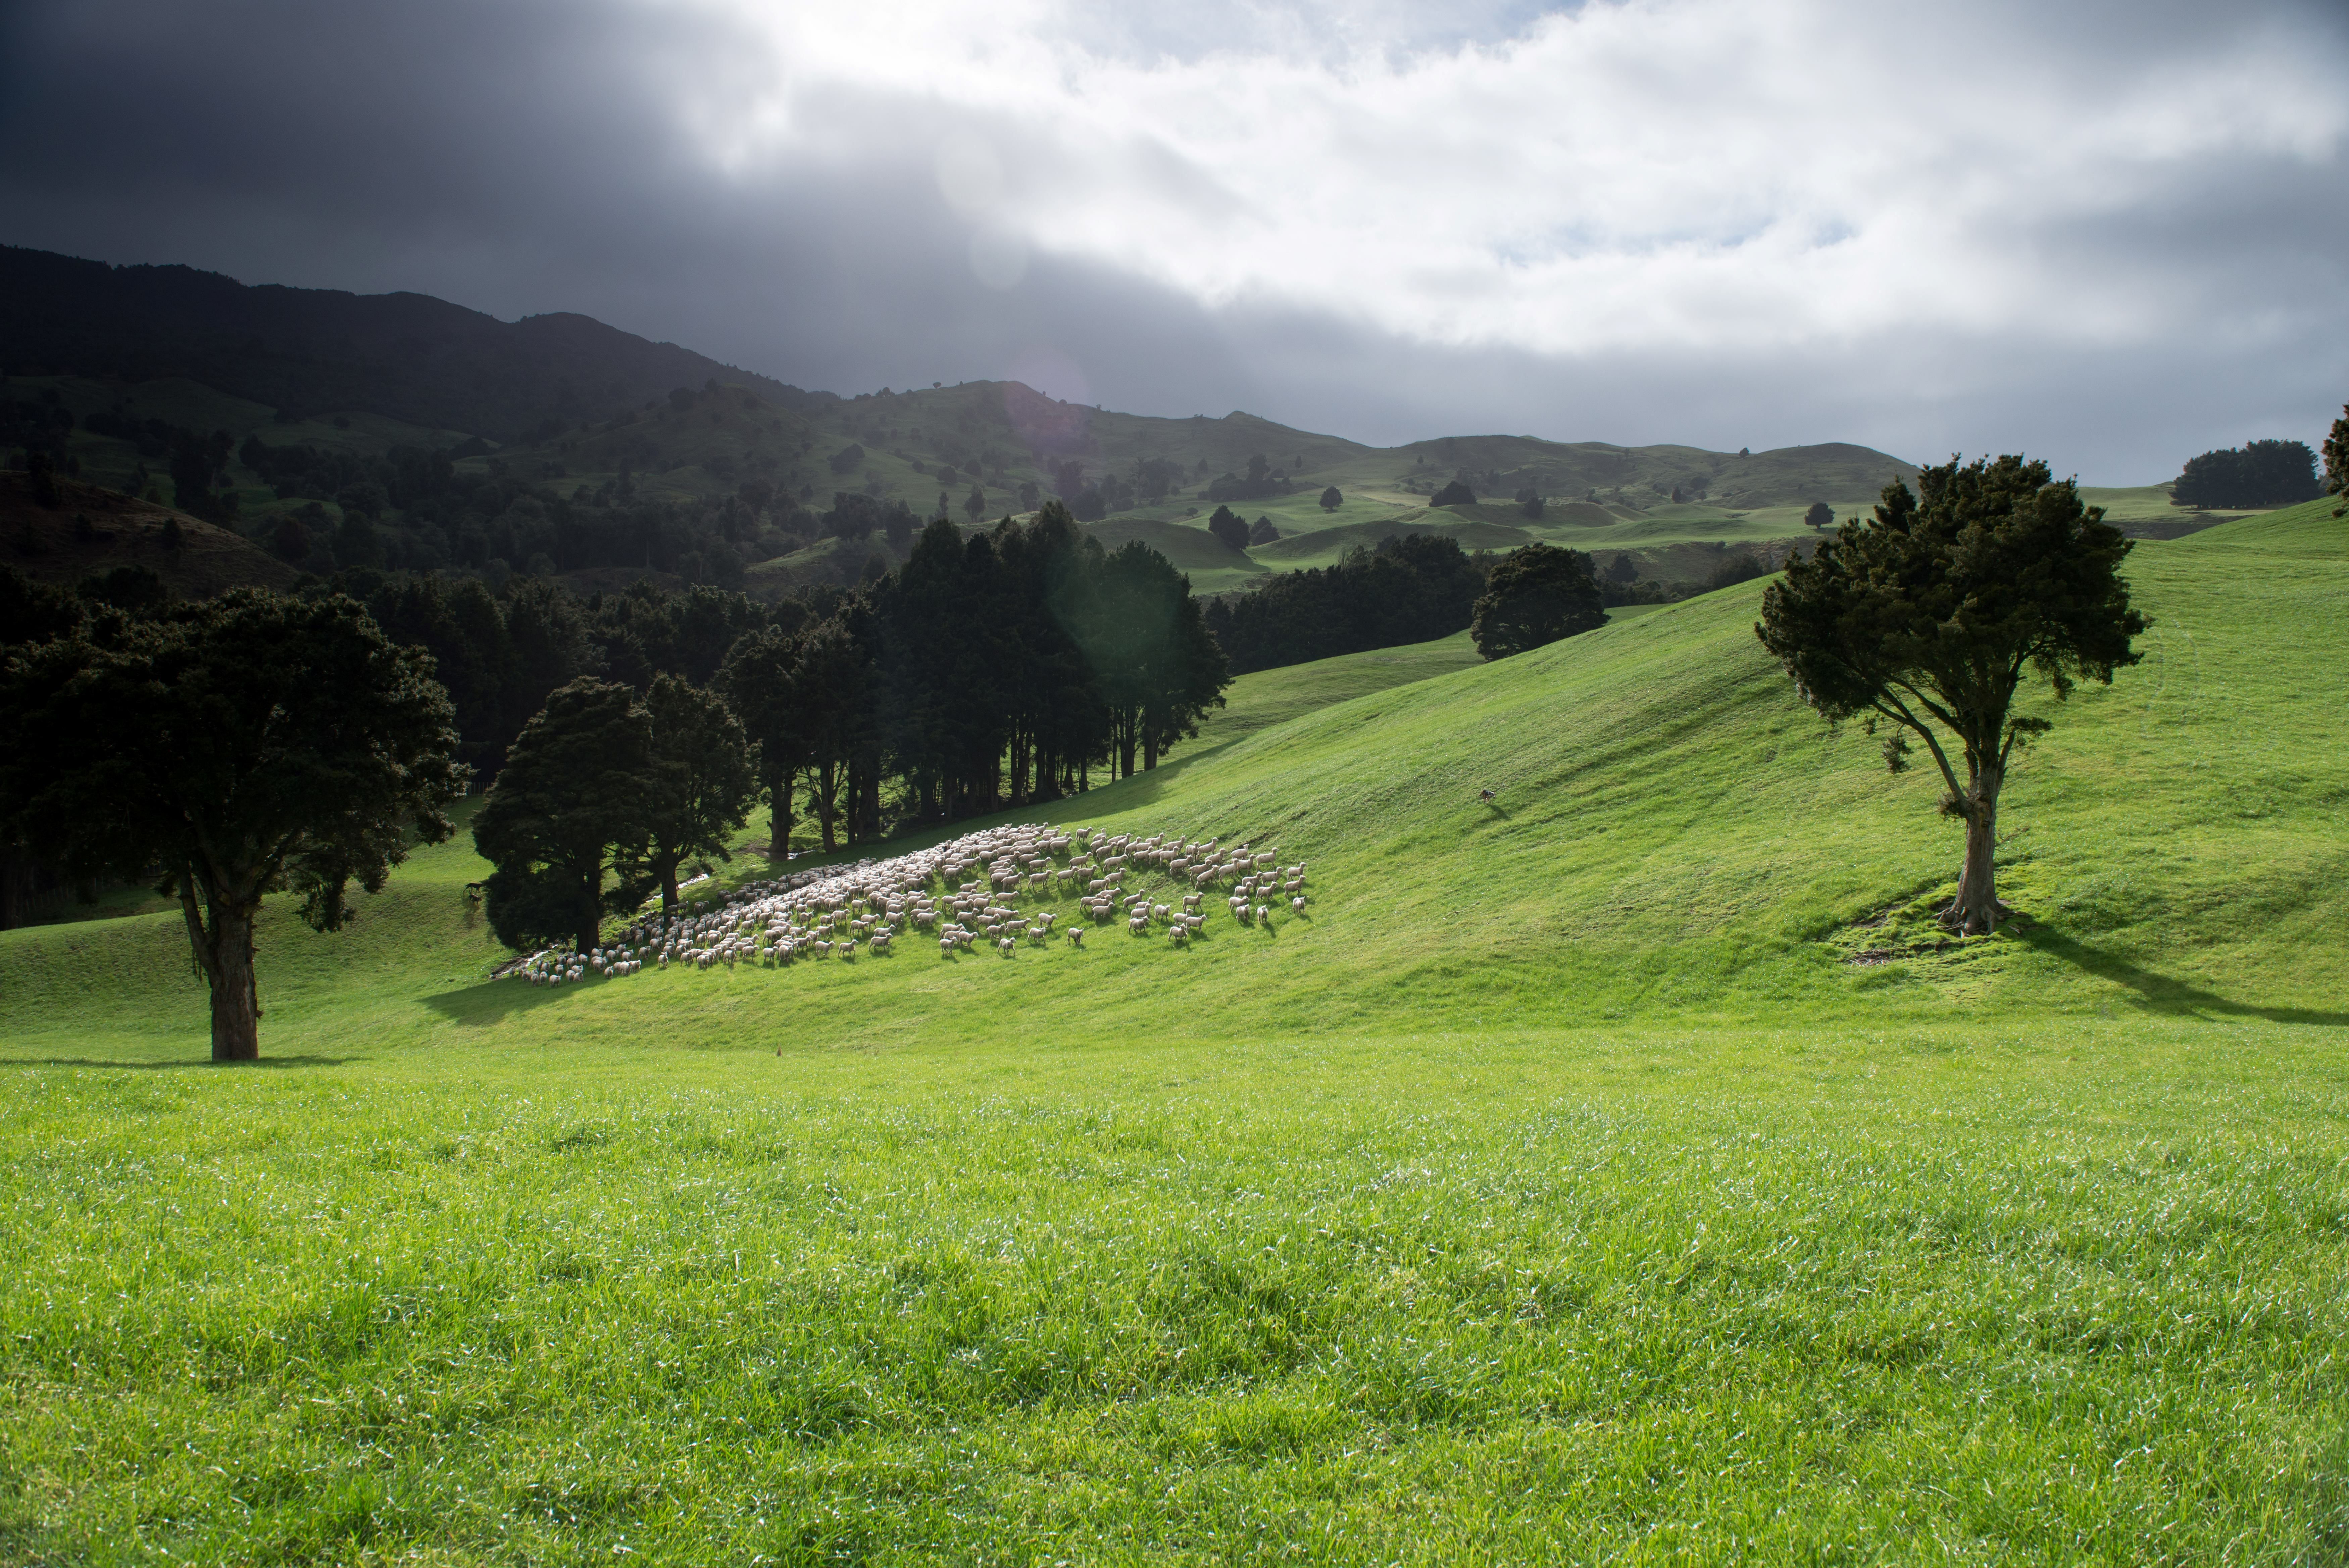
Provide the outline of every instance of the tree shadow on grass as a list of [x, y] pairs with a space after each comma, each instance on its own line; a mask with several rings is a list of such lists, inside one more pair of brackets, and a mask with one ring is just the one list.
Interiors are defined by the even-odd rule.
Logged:
[[2278, 1023], [2338, 1027], [2349, 1026], [2349, 1011], [2262, 1006], [2233, 1000], [2179, 980], [2144, 968], [2033, 922], [2026, 925], [2018, 922], [2005, 930], [2032, 949], [2061, 960], [2085, 973], [2136, 992], [2139, 1005], [2152, 1011], [2174, 1016], [2250, 1016]]
[[343, 1066], [359, 1058], [310, 1055], [264, 1056], [256, 1059], [241, 1062], [215, 1063], [206, 1056], [158, 1060], [77, 1057], [0, 1057], [0, 1067], [23, 1068], [69, 1068], [134, 1071], [151, 1071], [203, 1068], [254, 1070], [282, 1070]]
[[[453, 1022], [471, 1026], [495, 1024], [514, 1014], [551, 1003], [562, 992], [575, 988], [532, 985], [518, 980], [503, 979], [485, 982], [425, 997], [426, 1006]], [[605, 983], [599, 977], [593, 985]]]

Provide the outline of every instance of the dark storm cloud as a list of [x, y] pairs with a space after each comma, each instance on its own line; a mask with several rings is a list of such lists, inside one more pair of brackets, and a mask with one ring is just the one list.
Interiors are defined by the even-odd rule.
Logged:
[[[2158, 478], [2193, 450], [2260, 434], [2312, 435], [2344, 396], [2349, 214], [2337, 142], [2247, 153], [2222, 137], [2202, 150], [2118, 149], [2108, 166], [2146, 189], [2063, 214], [2021, 209], [1975, 222], [2087, 304], [2111, 299], [2116, 326], [2064, 334], [2062, 304], [1940, 311], [1711, 341], [1702, 332], [1499, 346], [1407, 325], [1409, 301], [1318, 285], [1190, 284], [1182, 270], [1129, 264], [1105, 246], [1011, 247], [1016, 283], [989, 287], [974, 261], [974, 218], [941, 198], [938, 150], [980, 134], [1019, 171], [1059, 169], [1067, 217], [1117, 200], [1204, 214], [1198, 246], [1260, 243], [1218, 232], [1255, 210], [1212, 161], [1136, 137], [1101, 174], [1079, 175], [1019, 105], [944, 101], [918, 81], [812, 73], [789, 96], [794, 138], [772, 143], [739, 129], [780, 56], [761, 55], [757, 14], [605, 3], [450, 5], [426, 0], [393, 7], [132, 3], [18, 5], [0, 22], [0, 240], [115, 261], [185, 262], [256, 282], [430, 293], [504, 316], [572, 309], [803, 385], [846, 390], [1019, 374], [1058, 394], [1144, 413], [1216, 415], [1235, 407], [1378, 442], [1470, 429], [1729, 447], [1853, 438], [1923, 459], [1951, 449], [2030, 449], [2106, 483]], [[2012, 15], [2018, 47], [2099, 63], [2090, 95], [2135, 72], [2156, 77], [2214, 25], [2206, 7]], [[1102, 10], [1079, 16], [1108, 50], [1188, 59], [1240, 82], [1243, 65], [1205, 66], [1186, 41], [1242, 32], [1254, 9], [1155, 15], [1145, 29]], [[2341, 57], [2342, 36], [2313, 11], [2239, 12], [2232, 26], [2284, 30], [2296, 49]], [[1499, 70], [1537, 17], [1498, 5], [1467, 20]], [[1306, 10], [1291, 19], [1300, 36], [1336, 36], [1345, 17]], [[1489, 277], [1440, 283], [1472, 303]], [[1457, 46], [1404, 29], [1402, 47]], [[2175, 329], [2148, 335], [2140, 324], [2167, 311]], [[1342, 179], [1342, 165], [1321, 165], [1299, 181]], [[1968, 157], [1963, 138], [1930, 156]]]

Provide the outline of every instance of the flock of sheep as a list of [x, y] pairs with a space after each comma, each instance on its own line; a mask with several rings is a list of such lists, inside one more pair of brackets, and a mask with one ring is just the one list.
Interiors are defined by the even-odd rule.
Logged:
[[[1071, 892], [1084, 915], [1099, 924], [1121, 918], [1132, 936], [1164, 931], [1173, 944], [1185, 945], [1206, 927], [1205, 902], [1211, 889], [1229, 888], [1224, 903], [1238, 923], [1268, 928], [1278, 910], [1301, 915], [1307, 907], [1304, 863], [1279, 866], [1275, 848], [1166, 835], [1110, 834], [1028, 824], [994, 828], [905, 856], [799, 873], [745, 885], [709, 905], [694, 904], [674, 917], [655, 916], [630, 926], [610, 945], [585, 953], [551, 948], [518, 959], [505, 973], [533, 984], [556, 985], [679, 965], [705, 970], [715, 965], [779, 966], [802, 959], [852, 959], [859, 952], [886, 955], [901, 936], [935, 936], [943, 958], [987, 943], [1006, 958], [1023, 942], [1048, 945], [1060, 917], [1043, 906]], [[1059, 928], [1069, 945], [1081, 948], [1088, 927], [1076, 922]]]

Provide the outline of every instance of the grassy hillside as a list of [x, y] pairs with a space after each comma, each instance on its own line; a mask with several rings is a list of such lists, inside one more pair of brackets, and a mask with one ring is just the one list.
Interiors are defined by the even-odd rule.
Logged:
[[[1309, 913], [1252, 929], [1221, 919], [1188, 951], [1102, 929], [1085, 948], [665, 974], [548, 990], [494, 981], [461, 845], [421, 852], [344, 936], [311, 937], [274, 905], [264, 930], [264, 1067], [202, 1072], [201, 999], [168, 917], [0, 934], [0, 1150], [16, 1181], [0, 1224], [0, 1542], [21, 1560], [659, 1561], [1850, 1561], [2101, 1562], [2327, 1562], [2339, 1547], [2349, 1409], [2336, 1347], [2349, 1329], [2349, 1074], [2338, 1047], [2349, 1016], [2349, 720], [2336, 609], [2349, 585], [2349, 526], [2322, 504], [2138, 547], [2129, 573], [2155, 623], [2145, 664], [2075, 697], [2009, 785], [2006, 896], [2023, 914], [2000, 935], [1935, 950], [1914, 919], [1958, 860], [1929, 779], [1884, 775], [1867, 737], [1820, 726], [1754, 644], [1754, 583], [1668, 606], [1529, 655], [1367, 691], [1367, 662], [1251, 676], [1222, 736], [1052, 816], [1278, 841], [1312, 868]], [[1283, 680], [1305, 713], [1257, 727]]]

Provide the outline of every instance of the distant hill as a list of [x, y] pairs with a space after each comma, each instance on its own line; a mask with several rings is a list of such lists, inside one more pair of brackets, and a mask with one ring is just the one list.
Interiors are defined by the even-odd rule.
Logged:
[[[1059, 400], [1018, 382], [982, 381], [844, 396], [808, 391], [574, 315], [507, 322], [419, 294], [370, 295], [245, 284], [181, 266], [120, 266], [0, 246], [0, 412], [47, 435], [65, 472], [157, 500], [171, 500], [164, 427], [231, 438], [215, 484], [233, 493], [235, 530], [267, 540], [287, 511], [305, 511], [321, 538], [353, 504], [380, 522], [385, 561], [395, 567], [647, 575], [776, 591], [861, 576], [875, 551], [832, 548], [821, 520], [841, 490], [981, 524], [1063, 493], [1108, 543], [1145, 537], [1210, 593], [1240, 589], [1268, 573], [1332, 562], [1347, 549], [1411, 528], [1453, 533], [1468, 548], [1509, 549], [1532, 537], [1634, 555], [1639, 571], [1676, 574], [1716, 555], [1679, 546], [1754, 544], [1782, 556], [1814, 500], [1852, 516], [1914, 465], [1865, 447], [1833, 442], [1746, 454], [1487, 435], [1443, 436], [1384, 449], [1237, 411], [1177, 418], [1133, 415]], [[1278, 540], [1237, 553], [1204, 532], [1218, 504], [1272, 523]], [[435, 451], [451, 466], [429, 496], [398, 478]], [[246, 441], [302, 449], [303, 478], [288, 478], [284, 459], [248, 462]], [[1427, 511], [1432, 493], [1460, 480], [1480, 504]], [[534, 527], [540, 501], [567, 503], [550, 532]], [[1527, 490], [1545, 498], [1541, 516], [1526, 516], [1515, 499]], [[678, 521], [648, 524], [647, 507]]]
[[[0, 471], [0, 562], [38, 581], [67, 586], [125, 565], [151, 570], [175, 595], [189, 599], [208, 597], [232, 586], [290, 587], [299, 573], [243, 537], [191, 516], [100, 488], [63, 480], [59, 504], [45, 508], [35, 501], [26, 474]], [[176, 519], [180, 527], [179, 545], [170, 545], [166, 523]]]
[[787, 407], [816, 407], [834, 400], [729, 366], [671, 344], [651, 342], [578, 315], [553, 314], [510, 323], [426, 295], [406, 293], [374, 295], [246, 284], [183, 266], [117, 266], [28, 249], [0, 246], [0, 368], [13, 375], [75, 375], [135, 383], [179, 377], [271, 407], [292, 418], [350, 409], [375, 412], [416, 426], [466, 431], [507, 443], [547, 427], [610, 417], [681, 387], [700, 387], [710, 379], [744, 383]]

